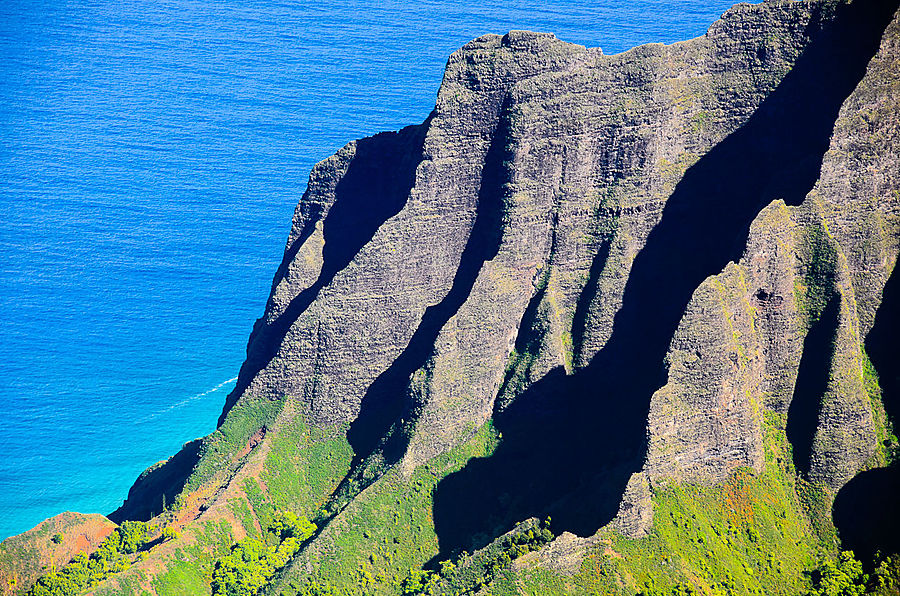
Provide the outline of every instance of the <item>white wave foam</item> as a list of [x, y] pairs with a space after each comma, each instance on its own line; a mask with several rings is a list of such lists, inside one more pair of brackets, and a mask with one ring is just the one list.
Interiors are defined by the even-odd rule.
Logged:
[[193, 402], [225, 388], [236, 381], [239, 377], [235, 376], [218, 384], [207, 390], [188, 397], [169, 406], [169, 407], [151, 414], [138, 421], [139, 424], [151, 421], [167, 413], [185, 406]]

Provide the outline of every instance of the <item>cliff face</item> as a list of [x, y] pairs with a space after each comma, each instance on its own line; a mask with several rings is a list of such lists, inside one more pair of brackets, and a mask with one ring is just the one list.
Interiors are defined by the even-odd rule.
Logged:
[[[735, 466], [761, 467], [763, 411], [788, 415], [795, 392], [807, 392], [785, 424], [797, 438], [796, 467], [836, 490], [876, 455], [872, 408], [862, 385], [861, 346], [897, 252], [894, 122], [888, 100], [868, 85], [885, 85], [894, 66], [890, 34], [864, 85], [857, 89], [892, 11], [886, 4], [848, 7], [811, 3], [770, 3], [735, 7], [701, 39], [670, 46], [646, 46], [612, 57], [540, 34], [521, 32], [479, 38], [451, 56], [433, 115], [422, 125], [352, 143], [315, 168], [298, 210], [264, 319], [257, 324], [233, 403], [293, 400], [312, 424], [351, 423], [348, 436], [360, 469], [373, 457], [411, 469], [466, 439], [492, 416], [505, 439], [497, 453], [447, 482], [437, 494], [439, 525], [441, 504], [476, 488], [526, 495], [520, 505], [479, 503], [485, 510], [447, 512], [448, 524], [468, 536], [478, 528], [460, 528], [458, 519], [487, 519], [504, 509], [509, 522], [551, 512], [565, 518], [570, 507], [550, 504], [573, 496], [597, 503], [596, 511], [561, 520], [561, 528], [589, 534], [612, 517], [630, 471], [689, 480], [721, 481]], [[868, 132], [851, 123], [864, 110], [871, 114]], [[816, 379], [796, 378], [806, 356]], [[530, 483], [523, 485], [513, 459], [529, 468]], [[821, 341], [804, 349], [804, 338], [815, 331]]]
[[[797, 470], [836, 491], [860, 470], [878, 461], [876, 424], [864, 382], [866, 362], [863, 347], [881, 301], [881, 295], [898, 255], [898, 170], [897, 166], [898, 24], [894, 18], [864, 76], [842, 104], [813, 187], [796, 206], [778, 200], [765, 207], [754, 220], [741, 259], [703, 282], [694, 293], [669, 349], [669, 382], [652, 399], [650, 425], [651, 456], [647, 465], [652, 474], [722, 479], [729, 462], [758, 468], [762, 457], [757, 416], [766, 411], [784, 415]], [[673, 418], [699, 416], [700, 420], [672, 424]], [[704, 395], [703, 407], [681, 407]], [[712, 366], [698, 365], [707, 353]]]
[[[143, 476], [115, 518], [149, 517], [177, 500], [176, 512], [160, 517], [183, 528], [225, 522], [236, 538], [259, 531], [266, 506], [318, 511], [325, 527], [286, 573], [287, 578], [314, 577], [371, 507], [434, 540], [405, 556], [416, 563], [484, 546], [530, 517], [552, 517], [551, 530], [589, 538], [605, 527], [636, 538], [651, 531], [654, 494], [676, 485], [718, 486], [743, 469], [763, 475], [773, 457], [770, 436], [785, 436], [791, 447], [777, 458], [780, 469], [820, 487], [827, 501], [859, 471], [884, 464], [885, 421], [864, 348], [900, 247], [900, 23], [895, 2], [768, 2], [734, 7], [703, 38], [609, 55], [529, 31], [477, 38], [450, 57], [433, 114], [423, 124], [353, 142], [316, 166], [295, 216], [264, 316], [255, 325], [236, 391], [229, 398], [217, 432]], [[399, 486], [431, 487], [411, 506]], [[572, 544], [564, 533], [547, 552]]]

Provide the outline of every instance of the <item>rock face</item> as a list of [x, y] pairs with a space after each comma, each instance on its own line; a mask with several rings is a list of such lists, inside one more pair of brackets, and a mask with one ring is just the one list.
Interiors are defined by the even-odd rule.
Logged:
[[[862, 344], [897, 256], [898, 210], [896, 89], [897, 33], [891, 3], [770, 2], [733, 8], [702, 38], [670, 46], [648, 45], [614, 56], [559, 41], [551, 35], [522, 32], [480, 37], [451, 56], [434, 111], [424, 124], [354, 142], [315, 167], [297, 213], [266, 311], [251, 339], [241, 379], [224, 413], [257, 402], [294, 402], [313, 424], [349, 423], [357, 471], [400, 461], [409, 470], [461, 442], [491, 417], [505, 437], [498, 451], [448, 479], [436, 492], [435, 521], [450, 545], [482, 530], [478, 520], [552, 514], [560, 529], [588, 535], [614, 517], [630, 474], [640, 472], [653, 480], [720, 481], [737, 466], [761, 467], [764, 413], [785, 414], [798, 470], [835, 491], [876, 457], [876, 431], [862, 379]], [[594, 503], [573, 514], [572, 500]], [[511, 503], [498, 500], [505, 493], [522, 495]], [[463, 498], [477, 487], [481, 500]]]
[[[650, 426], [651, 454], [648, 467], [662, 474], [720, 478], [730, 465], [758, 467], [761, 457], [757, 416], [765, 410], [787, 414], [788, 436], [793, 440], [797, 469], [836, 491], [876, 455], [875, 432], [870, 401], [863, 384], [863, 345], [898, 253], [898, 134], [896, 117], [900, 96], [896, 75], [900, 70], [900, 27], [896, 18], [889, 25], [864, 77], [842, 104], [815, 185], [797, 207], [777, 201], [764, 208], [753, 222], [742, 258], [702, 284], [694, 294], [670, 347], [669, 383], [652, 397]], [[680, 407], [700, 396], [708, 402], [706, 408]], [[681, 417], [700, 416], [698, 423], [671, 423]]]
[[501, 437], [496, 449], [444, 478], [434, 490], [433, 518], [442, 553], [483, 546], [525, 518], [552, 516], [554, 534], [590, 536], [611, 522], [623, 533], [640, 537], [652, 524], [652, 489], [673, 482], [717, 484], [739, 467], [762, 469], [767, 423], [788, 434], [797, 472], [832, 495], [861, 470], [881, 464], [878, 416], [865, 384], [865, 343], [900, 249], [900, 26], [895, 1], [774, 1], [730, 9], [703, 37], [669, 46], [649, 44], [612, 57], [538, 33], [516, 31], [478, 38], [451, 55], [433, 113], [422, 124], [352, 142], [315, 167], [299, 205], [264, 315], [255, 325], [237, 387], [226, 403], [218, 431], [139, 480], [117, 517], [150, 517], [157, 503], [183, 489], [200, 520], [251, 460], [260, 441], [267, 452], [280, 431], [298, 419], [314, 428], [346, 427], [353, 462], [333, 497], [346, 504], [389, 469], [406, 474], [461, 444], [490, 421]]

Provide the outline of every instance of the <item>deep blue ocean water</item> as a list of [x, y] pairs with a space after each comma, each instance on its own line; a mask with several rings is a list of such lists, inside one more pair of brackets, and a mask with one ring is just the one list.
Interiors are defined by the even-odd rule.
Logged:
[[252, 0], [3, 0], [0, 9], [0, 421], [0, 538], [28, 529], [46, 517], [65, 510], [108, 513], [120, 504], [133, 480], [145, 467], [174, 453], [186, 441], [211, 432], [239, 368], [253, 320], [261, 314], [284, 245], [294, 205], [303, 192], [310, 167], [352, 139], [421, 122], [432, 107], [448, 54], [481, 33], [526, 29], [554, 32], [562, 39], [616, 53], [643, 42], [672, 42], [700, 35], [731, 4], [730, 0], [602, 0], [598, 1], [480, 0], [476, 2], [371, 0], [260, 2]]

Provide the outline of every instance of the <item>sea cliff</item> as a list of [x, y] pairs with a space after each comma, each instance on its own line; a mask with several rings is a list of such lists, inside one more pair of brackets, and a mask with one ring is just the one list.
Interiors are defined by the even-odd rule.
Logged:
[[277, 541], [266, 529], [286, 510], [314, 520], [316, 532], [267, 578], [267, 593], [595, 593], [673, 593], [680, 585], [704, 593], [798, 594], [819, 558], [839, 545], [830, 510], [836, 495], [862, 471], [888, 467], [896, 444], [888, 414], [897, 415], [892, 303], [885, 298], [900, 249], [900, 24], [896, 2], [778, 1], [734, 6], [700, 38], [667, 46], [653, 44], [612, 55], [522, 30], [477, 38], [450, 56], [433, 111], [424, 123], [352, 142], [314, 168], [298, 206], [267, 305], [248, 342], [247, 357], [215, 431], [141, 476], [112, 521], [147, 520], [173, 531], [126, 571], [108, 576], [92, 593], [206, 594], [232, 543], [248, 536]]

